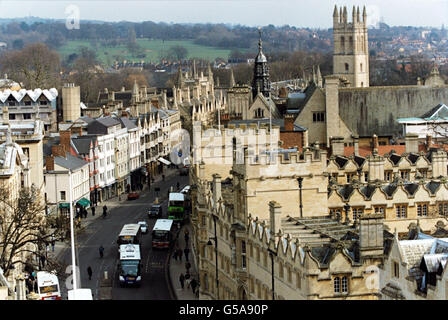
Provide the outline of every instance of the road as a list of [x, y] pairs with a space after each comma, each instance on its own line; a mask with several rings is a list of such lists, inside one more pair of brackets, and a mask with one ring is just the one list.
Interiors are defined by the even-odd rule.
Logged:
[[[151, 250], [151, 231], [156, 220], [155, 218], [149, 219], [146, 214], [150, 204], [155, 200], [154, 187], [160, 187], [159, 199], [164, 197], [163, 208], [163, 217], [167, 218], [167, 191], [171, 186], [176, 187], [176, 182], [180, 183], [181, 188], [188, 184], [188, 176], [173, 175], [162, 181], [152, 184], [150, 192], [141, 193], [139, 199], [120, 203], [116, 202], [115, 206], [108, 205], [108, 215], [105, 219], [101, 218], [95, 220], [85, 228], [84, 232], [77, 237], [77, 259], [81, 276], [81, 283], [78, 287], [91, 289], [95, 300], [98, 296], [99, 281], [104, 277], [105, 270], [113, 281], [112, 300], [171, 300], [168, 284], [165, 274], [165, 270], [168, 254], [166, 250]], [[145, 219], [149, 225], [148, 233], [142, 236], [141, 250], [143, 267], [142, 282], [140, 287], [119, 287], [117, 270], [118, 258], [118, 249], [116, 241], [123, 225], [129, 223], [136, 223]], [[71, 265], [71, 252], [68, 247], [61, 255], [61, 260]], [[104, 257], [100, 258], [98, 249], [101, 245], [105, 248]], [[93, 271], [92, 280], [88, 278], [87, 269], [90, 265]], [[67, 297], [65, 285], [61, 285], [63, 300]], [[102, 212], [102, 204], [98, 204], [101, 210], [96, 210]]]

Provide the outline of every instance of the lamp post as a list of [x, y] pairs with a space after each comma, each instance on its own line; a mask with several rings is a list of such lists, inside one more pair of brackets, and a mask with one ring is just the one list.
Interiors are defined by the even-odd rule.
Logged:
[[207, 245], [212, 245], [211, 240], [213, 240], [215, 245], [215, 260], [216, 280], [216, 287], [217, 293], [216, 297], [218, 301], [219, 299], [219, 288], [218, 269], [218, 242], [217, 237], [216, 220], [218, 220], [218, 216], [214, 215], [212, 215], [214, 223], [214, 227], [215, 237], [209, 238]]
[[73, 284], [73, 288], [76, 295], [76, 289], [78, 289], [77, 278], [75, 254], [74, 230], [73, 204], [72, 187], [71, 179], [72, 175], [71, 174], [71, 170], [69, 170], [69, 193], [70, 213], [70, 217], [71, 239], [71, 248], [72, 264]]
[[271, 258], [271, 273], [272, 291], [272, 300], [275, 300], [275, 296], [274, 277], [274, 256], [277, 256], [277, 253], [270, 248], [270, 246], [269, 245], [268, 251]]
[[300, 202], [299, 206], [300, 210], [300, 218], [303, 218], [303, 213], [302, 196], [302, 187], [303, 177], [301, 177], [297, 178], [297, 179], [299, 186], [299, 190]]
[[[347, 202], [344, 206], [345, 214], [345, 224], [349, 224], [349, 214], [350, 206]], [[356, 221], [356, 218], [355, 219]]]

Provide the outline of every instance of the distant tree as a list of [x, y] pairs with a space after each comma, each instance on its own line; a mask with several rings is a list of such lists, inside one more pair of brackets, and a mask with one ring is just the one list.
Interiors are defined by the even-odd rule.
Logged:
[[178, 45], [170, 47], [167, 54], [168, 58], [176, 60], [181, 60], [185, 59], [188, 55], [188, 51], [185, 47]]
[[47, 45], [52, 48], [58, 48], [63, 45], [65, 41], [65, 37], [64, 36], [61, 32], [57, 31], [50, 33], [48, 38], [46, 42]]
[[60, 57], [58, 53], [49, 49], [44, 43], [34, 43], [28, 45], [21, 50], [17, 50], [5, 52], [0, 58], [0, 67], [2, 74], [7, 73], [11, 79], [19, 82], [23, 82], [24, 86], [28, 89], [58, 87], [60, 83]]
[[23, 49], [24, 45], [24, 41], [21, 39], [17, 39], [13, 41], [12, 45], [13, 49], [18, 50], [19, 50]]

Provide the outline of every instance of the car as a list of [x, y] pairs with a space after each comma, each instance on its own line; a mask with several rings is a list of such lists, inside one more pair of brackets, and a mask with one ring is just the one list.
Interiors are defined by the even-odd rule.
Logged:
[[148, 211], [148, 215], [151, 219], [151, 217], [155, 217], [160, 218], [162, 215], [162, 208], [161, 204], [152, 204]]
[[147, 225], [146, 221], [139, 221], [138, 223], [140, 226], [141, 231], [144, 235], [145, 234], [148, 232], [148, 223]]
[[139, 194], [136, 192], [132, 192], [128, 193], [127, 199], [130, 200], [134, 200], [139, 198]]
[[188, 185], [184, 187], [180, 192], [187, 195], [188, 194], [190, 190], [190, 186]]
[[182, 176], [188, 176], [189, 174], [189, 166], [185, 165], [181, 167], [180, 168], [179, 175]]

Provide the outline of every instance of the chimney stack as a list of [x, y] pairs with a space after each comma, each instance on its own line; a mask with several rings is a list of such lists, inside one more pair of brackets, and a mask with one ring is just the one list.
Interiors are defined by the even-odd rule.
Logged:
[[378, 142], [378, 138], [376, 134], [374, 134], [373, 137], [373, 152], [374, 154], [378, 154], [379, 143]]
[[426, 137], [426, 148], [428, 152], [432, 146], [433, 142], [432, 144], [432, 136], [428, 134]]
[[57, 145], [53, 145], [51, 151], [52, 149], [52, 156], [56, 157], [57, 156], [64, 157], [65, 159], [66, 155], [65, 147], [61, 144]]
[[71, 148], [70, 149], [71, 141], [71, 131], [69, 130], [60, 130], [60, 145], [64, 146], [66, 152], [69, 152]]
[[354, 152], [355, 156], [359, 156], [359, 136], [357, 135], [353, 135], [352, 138], [353, 138]]
[[54, 156], [52, 155], [48, 155], [50, 156], [46, 156], [46, 170], [49, 171], [54, 171]]
[[221, 176], [218, 174], [213, 174], [213, 196], [213, 200], [216, 208], [217, 205], [217, 202], [222, 198], [221, 185]]
[[418, 135], [414, 133], [407, 133], [405, 137], [406, 152], [409, 153], [418, 153]]
[[270, 232], [272, 237], [274, 237], [279, 233], [281, 226], [281, 206], [278, 202], [274, 201], [270, 201], [269, 203], [270, 221]]
[[294, 115], [290, 114], [286, 114], [284, 120], [284, 129], [289, 132], [294, 131]]
[[330, 140], [332, 150], [332, 154], [336, 156], [343, 156], [344, 154], [344, 138], [342, 137], [331, 137]]
[[367, 258], [371, 258], [380, 257], [384, 254], [384, 237], [383, 214], [369, 214], [367, 215], [363, 214], [359, 219], [360, 226], [359, 229], [359, 245], [360, 255], [361, 259]]

